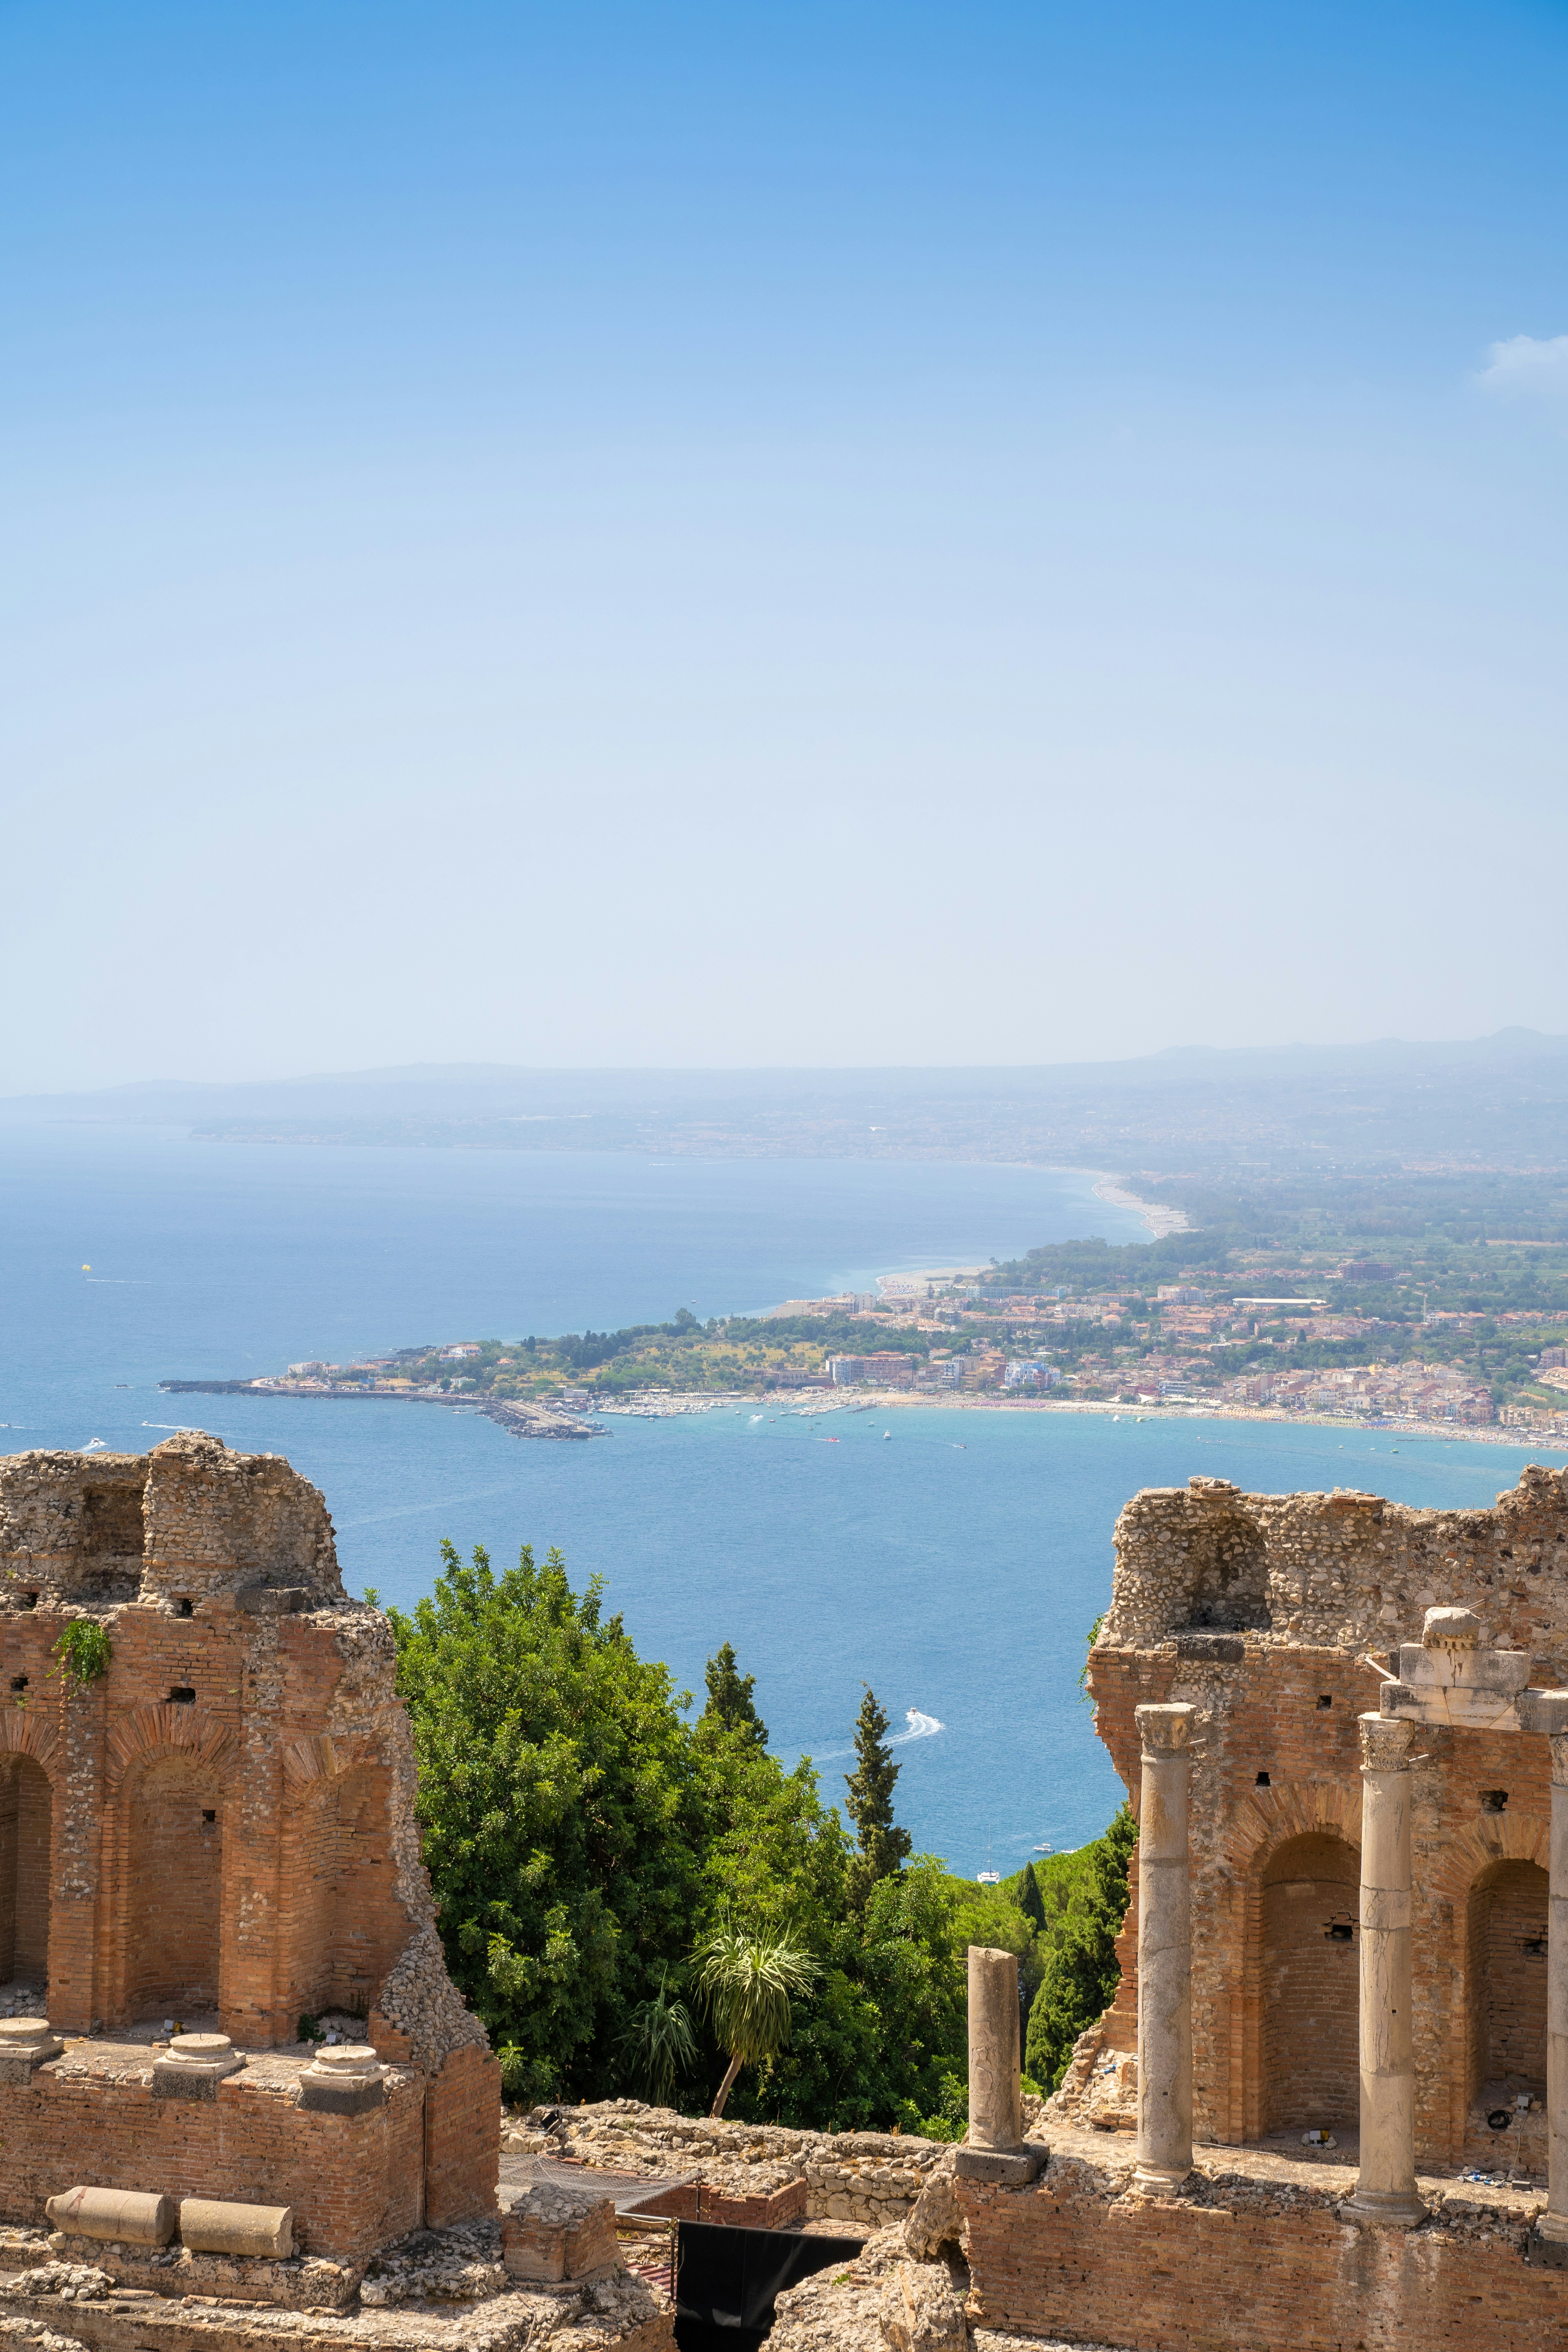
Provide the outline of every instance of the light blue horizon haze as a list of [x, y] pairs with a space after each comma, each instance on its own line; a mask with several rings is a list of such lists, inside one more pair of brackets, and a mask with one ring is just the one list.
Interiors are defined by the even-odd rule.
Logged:
[[1210, 1045], [1568, 1028], [1568, 979], [1540, 950], [1541, 883], [1562, 862], [1568, 291], [1563, 281], [1568, 11], [1539, 0], [1059, 5], [584, 0], [574, 8], [434, 0], [11, 2], [0, 14], [1, 768], [8, 874], [2, 1095], [156, 1076], [238, 1078], [432, 1060], [620, 1066], [1028, 1063]]

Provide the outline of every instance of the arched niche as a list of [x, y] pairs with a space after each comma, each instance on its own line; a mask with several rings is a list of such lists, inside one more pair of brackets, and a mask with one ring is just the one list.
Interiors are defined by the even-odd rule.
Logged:
[[1514, 2093], [1528, 2090], [1543, 2101], [1546, 2092], [1548, 1873], [1536, 1863], [1523, 1858], [1497, 1859], [1480, 1871], [1472, 1883], [1466, 1904], [1467, 2048], [1468, 2097], [1473, 2102], [1487, 2085]]
[[1261, 2004], [1262, 2125], [1265, 2133], [1312, 2127], [1355, 2127], [1359, 2112], [1359, 1964], [1356, 1942], [1360, 1864], [1356, 1848], [1331, 1831], [1296, 1835], [1274, 1850], [1262, 1870], [1259, 1989]]
[[47, 1775], [35, 1759], [26, 1753], [0, 1756], [0, 1982], [17, 1982], [41, 1991], [47, 1980], [51, 1868], [52, 1789]]
[[220, 2007], [224, 1793], [217, 1765], [191, 1747], [152, 1753], [136, 1764], [126, 1782], [125, 2013], [130, 2021], [166, 2013], [176, 2017], [216, 2011]]

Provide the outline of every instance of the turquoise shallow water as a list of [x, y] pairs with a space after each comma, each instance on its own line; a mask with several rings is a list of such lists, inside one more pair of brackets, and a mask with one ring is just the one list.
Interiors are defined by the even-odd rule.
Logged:
[[734, 1641], [781, 1752], [812, 1752], [833, 1798], [864, 1680], [900, 1724], [913, 1715], [942, 1727], [905, 1742], [900, 1810], [918, 1842], [965, 1870], [1016, 1867], [1037, 1844], [1074, 1844], [1100, 1828], [1121, 1793], [1075, 1688], [1087, 1628], [1110, 1594], [1110, 1528], [1128, 1493], [1204, 1471], [1267, 1490], [1355, 1485], [1426, 1505], [1483, 1505], [1515, 1479], [1527, 1450], [1292, 1426], [916, 1408], [807, 1420], [759, 1408], [658, 1423], [616, 1421], [592, 1444], [521, 1444], [485, 1419], [409, 1404], [161, 1396], [158, 1375], [218, 1376], [438, 1336], [571, 1328], [668, 1314], [685, 1298], [703, 1313], [751, 1307], [902, 1265], [998, 1255], [1074, 1231], [1138, 1238], [1132, 1221], [1092, 1200], [1086, 1179], [1026, 1170], [875, 1163], [640, 1161], [617, 1158], [194, 1147], [163, 1135], [0, 1129], [0, 1449], [156, 1443], [162, 1425], [194, 1420], [242, 1448], [285, 1452], [329, 1496], [347, 1581], [406, 1603], [430, 1584], [441, 1536], [510, 1559], [522, 1540], [562, 1547], [576, 1580], [598, 1572], [637, 1643], [691, 1687], [719, 1641]]

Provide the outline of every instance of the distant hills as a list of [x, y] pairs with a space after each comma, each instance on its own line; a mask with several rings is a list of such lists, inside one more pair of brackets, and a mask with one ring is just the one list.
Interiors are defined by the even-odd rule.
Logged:
[[239, 1085], [152, 1081], [91, 1092], [0, 1099], [0, 1119], [172, 1125], [202, 1140], [484, 1149], [646, 1150], [710, 1156], [830, 1156], [1016, 1160], [1232, 1181], [1252, 1175], [1400, 1169], [1529, 1171], [1568, 1167], [1568, 1039], [1515, 1027], [1476, 1040], [1249, 1049], [1180, 1048], [1118, 1063], [924, 1069], [557, 1070], [492, 1065], [425, 1065]]

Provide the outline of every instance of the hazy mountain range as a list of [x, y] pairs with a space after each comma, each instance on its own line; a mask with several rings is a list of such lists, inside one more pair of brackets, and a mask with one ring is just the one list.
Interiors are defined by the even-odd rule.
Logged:
[[940, 1069], [560, 1070], [492, 1065], [428, 1065], [243, 1084], [150, 1081], [95, 1092], [0, 1098], [0, 1118], [174, 1125], [200, 1140], [529, 1150], [610, 1150], [723, 1155], [989, 1158], [1199, 1174], [1412, 1167], [1523, 1170], [1568, 1166], [1568, 1039], [1513, 1027], [1479, 1040], [1415, 1044], [1388, 1038], [1352, 1046], [1223, 1050], [1191, 1046], [1121, 1063]]

